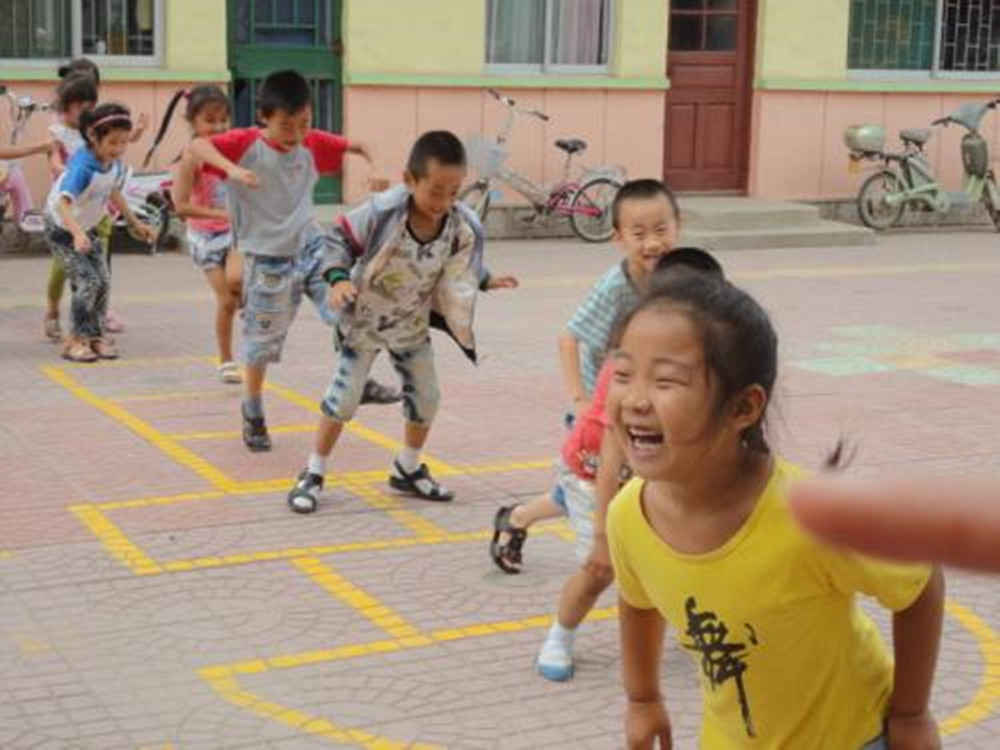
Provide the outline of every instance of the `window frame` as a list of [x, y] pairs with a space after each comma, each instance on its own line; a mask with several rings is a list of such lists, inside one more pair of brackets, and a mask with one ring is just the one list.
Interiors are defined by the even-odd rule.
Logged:
[[488, 60], [492, 41], [489, 14], [489, 0], [483, 0], [487, 13], [485, 28], [485, 55], [487, 59], [483, 67], [487, 74], [507, 76], [532, 76], [543, 77], [549, 75], [606, 75], [611, 73], [613, 53], [612, 45], [615, 39], [616, 20], [618, 5], [617, 0], [606, 0], [605, 10], [607, 34], [606, 63], [598, 65], [580, 65], [551, 62], [554, 46], [552, 39], [554, 24], [553, 0], [544, 0], [544, 9], [543, 60], [540, 64], [526, 63], [493, 63]]
[[[980, 81], [1000, 80], [1000, 71], [964, 71], [942, 70], [940, 66], [941, 62], [944, 13], [944, 0], [935, 0], [935, 22], [931, 69], [923, 69], [846, 68], [848, 80], [866, 81], [885, 80], [902, 82], [911, 81], [955, 80]], [[850, 45], [850, 31], [848, 31], [848, 45]], [[847, 22], [850, 26], [850, 14]], [[846, 55], [850, 56], [849, 48]]]
[[[71, 45], [69, 57], [73, 59], [85, 56], [103, 69], [117, 67], [158, 68], [164, 65], [166, 36], [165, 30], [166, 16], [166, 0], [153, 0], [154, 31], [153, 36], [154, 53], [148, 56], [132, 55], [117, 55], [84, 53], [83, 48], [83, 0], [70, 0], [70, 31]], [[8, 58], [0, 57], [0, 65], [33, 68], [47, 68], [68, 58], [56, 57]]]

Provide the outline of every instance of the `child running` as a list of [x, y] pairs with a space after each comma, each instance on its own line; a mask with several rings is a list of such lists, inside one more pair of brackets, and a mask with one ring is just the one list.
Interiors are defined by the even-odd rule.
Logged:
[[[241, 299], [242, 267], [240, 257], [233, 247], [233, 238], [227, 210], [227, 195], [225, 182], [214, 172], [203, 168], [188, 152], [180, 163], [174, 184], [174, 201], [177, 215], [186, 219], [188, 248], [195, 263], [203, 272], [216, 297], [215, 330], [220, 360], [219, 375], [223, 383], [242, 383], [239, 369], [234, 361], [232, 347], [233, 321]], [[230, 103], [227, 95], [216, 86], [204, 85], [187, 92], [185, 117], [191, 128], [193, 136], [202, 138], [224, 133], [230, 126]]]
[[[522, 563], [522, 548], [530, 526], [539, 521], [568, 514], [577, 538], [577, 556], [582, 565], [564, 586], [556, 617], [540, 652], [536, 667], [543, 677], [557, 681], [569, 680], [574, 672], [572, 651], [577, 627], [613, 579], [604, 531], [604, 513], [621, 477], [621, 458], [611, 441], [602, 441], [604, 425], [604, 399], [609, 373], [601, 384], [599, 377], [615, 319], [636, 301], [657, 265], [670, 256], [677, 238], [679, 209], [671, 189], [659, 180], [643, 179], [626, 183], [618, 193], [612, 207], [616, 241], [626, 257], [603, 275], [574, 314], [560, 341], [561, 362], [578, 423], [565, 442], [553, 492], [526, 504], [501, 507], [496, 513], [490, 553], [496, 565], [509, 574], [518, 572]], [[699, 251], [685, 251], [679, 258], [694, 263], [714, 260]], [[595, 471], [595, 464], [609, 466], [605, 477]]]
[[[344, 153], [361, 155], [375, 171], [371, 152], [364, 144], [312, 128], [312, 91], [304, 76], [288, 69], [267, 75], [257, 93], [258, 117], [264, 127], [239, 129], [193, 140], [189, 150], [194, 158], [218, 171], [229, 180], [230, 219], [236, 244], [245, 259], [243, 344], [246, 367], [246, 394], [241, 407], [244, 443], [251, 452], [269, 451], [272, 445], [266, 424], [262, 396], [269, 362], [279, 362], [287, 335], [304, 293], [312, 299], [326, 322], [332, 322], [332, 315], [324, 304], [329, 283], [323, 276], [330, 268], [328, 241], [313, 215], [313, 190], [321, 174], [340, 174]], [[384, 403], [399, 400], [399, 396], [375, 382], [366, 385], [365, 402]], [[371, 178], [370, 185], [384, 186], [384, 180]]]
[[66, 169], [51, 190], [46, 207], [47, 239], [52, 253], [61, 259], [71, 282], [72, 292], [72, 327], [62, 357], [75, 362], [93, 362], [99, 359], [114, 359], [119, 356], [114, 342], [105, 335], [104, 320], [110, 288], [110, 277], [97, 227], [108, 212], [109, 203], [118, 210], [136, 234], [149, 240], [155, 235], [154, 229], [137, 221], [120, 192], [126, 170], [120, 160], [128, 146], [132, 123], [129, 110], [122, 105], [109, 103], [83, 113], [79, 125], [86, 145], [71, 157]]
[[331, 305], [342, 311], [337, 328], [338, 351], [333, 377], [321, 404], [321, 415], [313, 452], [289, 494], [288, 503], [295, 513], [314, 513], [324, 484], [327, 461], [345, 425], [354, 417], [369, 370], [381, 349], [386, 351], [403, 382], [404, 445], [393, 464], [388, 481], [394, 490], [430, 501], [451, 501], [454, 496], [434, 479], [420, 457], [439, 405], [439, 389], [430, 334], [431, 319], [437, 315], [470, 358], [475, 361], [472, 325], [474, 305], [479, 290], [517, 287], [514, 277], [491, 277], [482, 265], [483, 231], [474, 213], [456, 200], [466, 176], [466, 153], [460, 140], [448, 131], [430, 131], [420, 136], [412, 148], [405, 171], [405, 184], [376, 196], [339, 219], [332, 236], [333, 250], [325, 277], [330, 285]]
[[[690, 653], [701, 678], [704, 711], [701, 748], [932, 748], [941, 742], [928, 706], [943, 618], [943, 577], [937, 568], [892, 565], [830, 548], [808, 537], [793, 520], [786, 500], [789, 483], [803, 472], [771, 453], [763, 426], [777, 375], [777, 339], [766, 313], [748, 294], [721, 279], [691, 275], [655, 286], [623, 321], [612, 355], [614, 373], [606, 407], [610, 425], [636, 477], [619, 493], [608, 511], [608, 537], [619, 590], [624, 686], [628, 700], [626, 730], [628, 748], [671, 747], [670, 723], [659, 689], [665, 623], [673, 622], [681, 647]], [[858, 608], [858, 593], [874, 596], [893, 613], [894, 666], [874, 623]]]

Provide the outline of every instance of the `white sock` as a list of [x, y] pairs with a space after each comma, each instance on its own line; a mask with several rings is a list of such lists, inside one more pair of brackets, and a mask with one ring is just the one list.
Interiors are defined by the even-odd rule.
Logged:
[[420, 449], [416, 448], [412, 448], [404, 445], [400, 451], [396, 459], [401, 468], [408, 474], [410, 474], [418, 470], [420, 465]]
[[550, 628], [547, 636], [547, 640], [560, 643], [568, 648], [572, 648], [576, 632], [576, 628], [567, 628], [563, 626], [556, 620]]
[[325, 477], [326, 469], [327, 457], [321, 456], [315, 452], [310, 455], [308, 463], [308, 471], [321, 477]]

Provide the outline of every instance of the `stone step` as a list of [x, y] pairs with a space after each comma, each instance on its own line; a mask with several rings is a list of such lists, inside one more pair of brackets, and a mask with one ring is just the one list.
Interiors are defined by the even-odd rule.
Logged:
[[796, 226], [774, 226], [770, 228], [720, 231], [693, 228], [686, 226], [682, 229], [681, 244], [698, 246], [711, 250], [727, 250], [826, 247], [849, 247], [870, 246], [876, 243], [876, 233], [869, 229], [831, 221], [817, 221], [813, 223]]
[[820, 212], [816, 206], [800, 203], [776, 201], [742, 197], [698, 197], [681, 195], [679, 199], [683, 226], [691, 229], [727, 231], [736, 230], [748, 230], [810, 225], [820, 220]]

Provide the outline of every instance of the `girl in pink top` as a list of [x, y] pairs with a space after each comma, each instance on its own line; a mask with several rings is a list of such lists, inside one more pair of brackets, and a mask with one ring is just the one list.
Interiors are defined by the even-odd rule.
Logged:
[[[242, 264], [239, 254], [235, 251], [228, 212], [225, 180], [205, 168], [188, 152], [181, 161], [174, 185], [174, 198], [177, 214], [187, 220], [189, 250], [196, 265], [201, 268], [216, 297], [215, 327], [220, 359], [219, 374], [223, 383], [241, 383], [241, 376], [232, 353], [233, 321], [242, 297]], [[216, 86], [200, 86], [185, 94], [187, 102], [185, 115], [195, 138], [212, 136], [226, 131], [230, 125], [230, 103], [226, 94]]]

